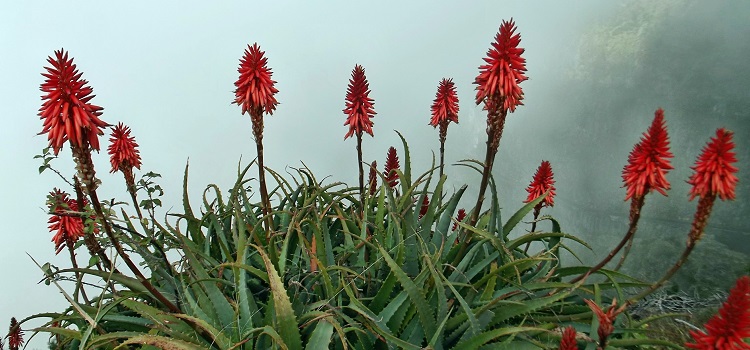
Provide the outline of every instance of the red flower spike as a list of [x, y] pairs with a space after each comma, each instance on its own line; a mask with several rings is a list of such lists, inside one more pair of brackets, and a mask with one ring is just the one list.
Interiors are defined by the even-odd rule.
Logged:
[[666, 128], [663, 110], [660, 108], [656, 110], [654, 119], [650, 127], [643, 135], [639, 143], [635, 145], [628, 158], [628, 163], [623, 169], [622, 177], [627, 189], [625, 200], [641, 197], [652, 190], [656, 190], [666, 196], [666, 190], [670, 190], [670, 185], [665, 176], [667, 172], [673, 168], [669, 160], [673, 155], [669, 149], [669, 139]]
[[431, 116], [432, 114], [430, 125], [436, 127], [444, 123], [446, 124], [451, 121], [458, 124], [458, 115], [457, 115], [459, 108], [458, 99], [455, 86], [451, 79], [447, 79], [443, 78], [439, 83], [435, 98], [431, 108]]
[[12, 317], [10, 323], [9, 331], [7, 336], [8, 340], [8, 345], [11, 350], [18, 350], [22, 346], [24, 342], [23, 337], [23, 332], [20, 328], [20, 326], [17, 321], [14, 317]]
[[48, 72], [41, 74], [46, 78], [40, 89], [46, 94], [42, 96], [43, 103], [38, 114], [43, 121], [43, 129], [39, 134], [48, 134], [49, 146], [53, 148], [54, 154], [57, 155], [65, 142], [69, 140], [73, 144], [81, 148], [87, 143], [95, 150], [99, 150], [98, 136], [103, 134], [102, 128], [109, 125], [100, 119], [103, 108], [89, 103], [94, 96], [92, 87], [87, 86], [88, 82], [77, 69], [67, 52], [62, 49], [55, 52], [55, 57], [48, 57], [47, 61], [51, 66], [44, 69]]
[[689, 331], [695, 342], [696, 343], [685, 343], [687, 347], [695, 349], [750, 349], [750, 344], [746, 343], [743, 339], [750, 338], [750, 276], [743, 276], [737, 280], [735, 287], [731, 290], [727, 300], [723, 304], [718, 313], [711, 318], [705, 325], [706, 331]]
[[134, 167], [140, 170], [141, 160], [137, 144], [134, 137], [130, 136], [131, 129], [120, 122], [112, 131], [112, 133], [108, 150], [112, 167], [110, 172], [114, 174], [118, 169], [124, 172], [128, 169], [132, 169]]
[[555, 186], [554, 174], [553, 173], [549, 161], [542, 161], [529, 185], [526, 190], [529, 194], [524, 203], [530, 202], [536, 199], [548, 191], [549, 191], [549, 195], [540, 203], [543, 206], [554, 206]]
[[387, 154], [386, 162], [384, 170], [386, 177], [386, 181], [390, 187], [395, 187], [399, 183], [399, 179], [398, 175], [396, 171], [400, 166], [398, 157], [396, 151], [395, 147], [390, 147]]
[[578, 350], [576, 338], [577, 331], [571, 326], [567, 326], [562, 332], [562, 336], [558, 350]]
[[373, 99], [369, 97], [369, 84], [365, 75], [364, 67], [355, 64], [347, 90], [345, 108], [343, 111], [347, 116], [344, 126], [349, 125], [349, 130], [344, 139], [356, 134], [360, 137], [364, 131], [374, 137], [372, 129], [373, 123], [370, 119], [372, 119], [376, 113], [374, 110]]
[[419, 213], [418, 218], [421, 219], [427, 212], [429, 208], [429, 204], [430, 204], [429, 200], [427, 196], [424, 196], [423, 202], [422, 202]]
[[[509, 21], [503, 21], [498, 33], [484, 60], [486, 64], [479, 66], [480, 72], [473, 83], [477, 85], [476, 105], [484, 101], [487, 105], [487, 109], [501, 107], [506, 110], [513, 112], [518, 105], [522, 105], [523, 91], [519, 84], [528, 79], [524, 74], [526, 70], [526, 61], [521, 55], [526, 50], [518, 47], [521, 39], [520, 34], [514, 33], [516, 29], [513, 19]], [[502, 106], [498, 106], [498, 102], [502, 102]]]
[[705, 197], [718, 195], [721, 200], [735, 200], [735, 188], [738, 181], [736, 174], [738, 168], [733, 165], [737, 160], [736, 155], [732, 150], [734, 148], [734, 144], [732, 140], [733, 132], [721, 128], [716, 131], [716, 137], [712, 137], [710, 142], [705, 146], [694, 167], [691, 168], [696, 171], [687, 182], [693, 186], [690, 192], [690, 200], [693, 200], [696, 196]]
[[457, 222], [455, 222], [452, 228], [452, 231], [455, 231], [458, 227], [458, 222], [462, 222], [465, 218], [466, 217], [466, 213], [465, 209], [461, 208], [463, 209], [459, 209], [456, 219]]
[[273, 86], [276, 82], [271, 79], [272, 75], [271, 69], [267, 67], [267, 59], [256, 42], [252, 46], [248, 45], [244, 52], [244, 56], [240, 60], [240, 65], [238, 69], [240, 75], [238, 79], [234, 84], [236, 88], [234, 102], [242, 107], [242, 114], [247, 112], [252, 115], [260, 115], [263, 111], [271, 115], [279, 103], [274, 96], [279, 91]]
[[55, 188], [49, 195], [48, 204], [51, 213], [58, 213], [52, 214], [48, 221], [50, 233], [54, 233], [52, 241], [55, 245], [56, 255], [62, 250], [66, 243], [74, 243], [79, 239], [84, 236], [84, 223], [81, 217], [65, 214], [66, 211], [75, 212], [79, 211], [78, 205], [75, 199], [69, 198], [68, 194]]
[[375, 194], [377, 187], [377, 162], [373, 161], [370, 166], [368, 181], [370, 187], [369, 188], [369, 192], [371, 196]]
[[591, 300], [585, 298], [585, 301], [593, 312], [595, 313], [599, 321], [599, 326], [597, 332], [599, 339], [600, 346], [604, 349], [608, 337], [614, 330], [613, 324], [618, 314], [625, 310], [621, 309], [616, 309], [617, 303], [616, 299], [613, 299], [612, 304], [607, 312], [605, 312], [595, 303]]

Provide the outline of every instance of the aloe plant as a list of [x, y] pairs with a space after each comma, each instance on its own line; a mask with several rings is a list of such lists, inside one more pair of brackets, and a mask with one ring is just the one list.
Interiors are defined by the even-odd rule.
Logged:
[[[34, 330], [55, 334], [60, 348], [115, 348], [138, 344], [146, 348], [194, 349], [352, 349], [391, 348], [476, 349], [486, 346], [513, 348], [545, 348], [557, 343], [562, 325], [587, 330], [592, 324], [592, 314], [582, 301], [587, 297], [603, 302], [610, 291], [621, 295], [623, 288], [647, 285], [612, 270], [599, 270], [608, 279], [596, 284], [566, 283], [562, 277], [585, 271], [584, 267], [562, 267], [558, 254], [573, 244], [588, 246], [582, 240], [561, 230], [559, 223], [548, 215], [540, 219], [551, 223], [549, 232], [531, 232], [512, 238], [509, 234], [545, 196], [530, 201], [503, 221], [494, 184], [490, 181], [492, 204], [475, 225], [457, 224], [474, 235], [463, 254], [451, 228], [466, 186], [451, 194], [438, 206], [446, 177], [435, 181], [436, 166], [417, 176], [412, 173], [408, 144], [403, 141], [403, 171], [398, 171], [400, 190], [381, 185], [361, 206], [356, 189], [341, 183], [320, 183], [308, 169], [297, 169], [291, 180], [268, 170], [279, 185], [269, 195], [281, 198], [270, 213], [274, 234], [267, 237], [262, 224], [265, 219], [261, 204], [251, 201], [247, 174], [254, 162], [238, 172], [238, 179], [228, 195], [212, 184], [205, 189], [199, 214], [188, 199], [186, 166], [182, 213], [170, 215], [174, 219], [152, 225], [131, 221], [124, 211], [113, 227], [122, 244], [142, 257], [153, 286], [179, 308], [179, 313], [168, 309], [135, 279], [123, 273], [90, 268], [46, 269], [49, 280], [76, 273], [101, 280], [99, 293], [87, 303], [71, 299], [71, 307], [62, 312], [38, 314], [21, 321], [38, 318], [48, 319], [47, 325]], [[180, 257], [169, 266], [146, 237], [154, 237], [170, 256]], [[610, 342], [654, 344], [655, 340], [625, 336]], [[531, 241], [545, 248], [532, 254], [524, 253], [523, 246]], [[425, 196], [429, 205], [421, 209]]]

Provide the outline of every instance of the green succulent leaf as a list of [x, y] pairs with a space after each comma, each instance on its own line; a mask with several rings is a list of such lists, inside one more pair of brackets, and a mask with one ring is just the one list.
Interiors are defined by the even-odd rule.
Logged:
[[284, 285], [265, 251], [261, 247], [253, 245], [262, 258], [268, 273], [270, 286], [273, 299], [275, 316], [277, 321], [276, 327], [279, 331], [281, 337], [290, 350], [302, 350], [302, 342], [300, 334], [298, 330], [298, 324]]

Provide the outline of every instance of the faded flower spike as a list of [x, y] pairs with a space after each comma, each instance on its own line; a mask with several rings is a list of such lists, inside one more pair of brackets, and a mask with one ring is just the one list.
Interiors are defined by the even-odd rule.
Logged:
[[548, 196], [544, 198], [540, 204], [542, 206], [554, 206], [555, 186], [554, 174], [553, 173], [549, 161], [542, 161], [526, 191], [529, 193], [527, 199], [523, 202], [526, 203], [530, 202], [541, 196], [549, 190]]
[[597, 317], [599, 321], [599, 324], [597, 332], [599, 339], [599, 345], [602, 349], [606, 348], [607, 339], [615, 329], [613, 325], [617, 315], [623, 311], [623, 309], [617, 309], [617, 300], [613, 298], [612, 304], [606, 313], [605, 313], [596, 303], [586, 298], [585, 301], [593, 312]]
[[463, 209], [459, 209], [457, 214], [456, 221], [453, 226], [451, 231], [455, 231], [458, 227], [458, 222], [462, 222], [465, 218], [466, 217], [466, 213], [465, 209], [461, 208]]
[[670, 185], [665, 176], [667, 172], [673, 168], [669, 160], [673, 155], [669, 149], [669, 139], [664, 120], [664, 112], [660, 107], [655, 113], [654, 119], [650, 127], [643, 135], [639, 143], [635, 145], [628, 158], [628, 163], [623, 169], [622, 177], [627, 189], [625, 200], [641, 197], [652, 190], [656, 190], [666, 196], [666, 190], [670, 189]]
[[737, 161], [735, 152], [732, 152], [734, 145], [732, 140], [733, 132], [721, 128], [716, 131], [716, 137], [711, 138], [711, 141], [705, 146], [694, 167], [691, 167], [695, 172], [687, 182], [693, 186], [690, 192], [690, 201], [697, 196], [703, 197], [718, 196], [722, 200], [731, 200], [735, 199], [735, 188], [738, 181], [736, 173], [739, 169], [733, 165]]
[[750, 344], [746, 343], [744, 339], [750, 338], [750, 276], [743, 276], [737, 280], [735, 287], [731, 290], [727, 300], [723, 304], [718, 313], [711, 318], [705, 325], [706, 331], [689, 331], [695, 342], [685, 344], [688, 348], [709, 350], [716, 349], [750, 349]]
[[238, 69], [240, 75], [238, 79], [234, 84], [236, 88], [234, 102], [242, 107], [242, 114], [247, 112], [252, 116], [259, 115], [264, 111], [265, 113], [272, 114], [278, 104], [277, 99], [273, 96], [279, 91], [273, 86], [276, 82], [271, 79], [272, 75], [271, 69], [267, 67], [267, 59], [256, 42], [245, 50], [244, 55], [240, 60], [240, 65]]
[[48, 57], [47, 61], [51, 66], [44, 68], [47, 72], [41, 74], [46, 78], [40, 89], [45, 93], [42, 97], [43, 102], [38, 114], [43, 121], [43, 129], [39, 134], [48, 134], [49, 146], [53, 148], [54, 154], [57, 155], [65, 142], [69, 139], [73, 145], [80, 148], [84, 148], [84, 143], [88, 143], [94, 150], [99, 150], [98, 136], [103, 134], [102, 128], [109, 125], [100, 119], [103, 108], [89, 103], [94, 96], [92, 87], [87, 86], [88, 82], [77, 69], [67, 52], [62, 49], [55, 52], [55, 57]]
[[345, 139], [355, 134], [360, 137], [364, 131], [374, 137], [372, 129], [373, 123], [371, 120], [376, 113], [374, 109], [373, 99], [369, 97], [370, 90], [363, 66], [355, 65], [347, 90], [345, 108], [343, 111], [347, 118], [344, 124], [349, 126], [349, 130], [344, 137]]
[[108, 151], [112, 168], [110, 172], [113, 173], [119, 170], [124, 172], [128, 171], [132, 172], [133, 167], [140, 169], [141, 161], [137, 143], [135, 142], [135, 138], [130, 135], [131, 129], [120, 122], [113, 128]]
[[421, 204], [419, 213], [418, 218], [420, 219], [426, 215], [429, 209], [430, 202], [427, 196], [424, 196], [423, 200]]
[[368, 175], [369, 190], [370, 196], [374, 195], [377, 189], [377, 162], [373, 161], [370, 166], [369, 177]]
[[399, 177], [396, 171], [400, 166], [399, 161], [395, 147], [390, 147], [388, 151], [385, 166], [384, 171], [386, 178], [386, 183], [391, 187], [395, 187], [399, 182]]
[[528, 79], [525, 75], [526, 69], [526, 59], [520, 56], [526, 51], [518, 46], [521, 40], [520, 34], [514, 33], [516, 29], [513, 19], [509, 21], [503, 21], [499, 31], [484, 60], [486, 64], [479, 66], [480, 72], [473, 84], [477, 84], [476, 105], [485, 102], [489, 108], [501, 108], [513, 112], [518, 105], [522, 105], [523, 91], [519, 84]]

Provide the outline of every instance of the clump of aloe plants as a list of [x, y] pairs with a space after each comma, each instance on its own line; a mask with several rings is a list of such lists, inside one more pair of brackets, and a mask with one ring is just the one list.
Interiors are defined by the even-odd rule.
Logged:
[[[258, 158], [238, 168], [236, 184], [226, 192], [212, 184], [205, 189], [198, 209], [188, 198], [188, 166], [184, 172], [182, 211], [157, 221], [155, 214], [162, 188], [153, 181], [159, 174], [147, 173], [136, 184], [134, 169], [140, 169], [141, 154], [129, 128], [120, 123], [113, 130], [108, 151], [113, 170], [123, 173], [133, 212], [122, 203], [99, 201], [95, 190], [103, 184], [95, 177], [91, 149], [99, 150], [98, 138], [109, 125], [101, 120], [103, 109], [91, 103], [93, 92], [63, 49], [49, 59], [40, 116], [55, 156], [67, 141], [75, 159], [75, 174], [56, 170], [74, 194], [55, 188], [47, 199], [55, 252], [69, 251], [71, 266], [40, 265], [46, 283], [60, 289], [70, 305], [67, 309], [12, 320], [6, 343], [13, 350], [22, 346], [26, 334], [48, 333], [55, 349], [161, 348], [166, 349], [481, 349], [493, 348], [526, 349], [632, 348], [645, 345], [680, 348], [679, 344], [648, 338], [647, 322], [630, 319], [628, 307], [663, 285], [685, 261], [702, 236], [716, 198], [733, 199], [737, 179], [731, 132], [720, 128], [696, 161], [690, 196], [700, 198], [685, 252], [658, 282], [641, 281], [606, 267], [633, 238], [646, 195], [655, 190], [666, 195], [671, 154], [662, 110], [657, 110], [654, 122], [631, 153], [622, 174], [631, 204], [630, 223], [621, 242], [596, 266], [562, 264], [561, 252], [587, 243], [562, 229], [561, 223], [540, 210], [553, 205], [556, 189], [550, 162], [543, 161], [526, 190], [529, 194], [509, 216], [501, 211], [492, 172], [507, 114], [522, 104], [526, 67], [514, 21], [503, 22], [477, 78], [476, 102], [487, 111], [487, 147], [484, 161], [465, 161], [482, 175], [474, 208], [457, 208], [470, 184], [450, 193], [444, 187], [451, 170], [444, 165], [444, 146], [449, 121], [458, 122], [458, 97], [452, 79], [441, 80], [432, 109], [431, 125], [439, 127], [440, 163], [427, 169], [413, 170], [408, 142], [401, 136], [400, 150], [391, 146], [382, 173], [375, 162], [364, 162], [361, 150], [362, 133], [373, 135], [373, 102], [363, 68], [356, 64], [346, 93], [347, 137], [357, 136], [359, 178], [357, 186], [319, 180], [308, 168], [298, 168], [289, 178], [263, 166], [263, 114], [276, 110], [275, 89], [264, 53], [257, 44], [247, 48], [241, 61], [234, 101], [250, 114]], [[719, 317], [694, 335], [695, 342], [686, 346], [703, 349], [745, 347], [750, 325], [748, 277], [741, 278]], [[52, 155], [45, 150], [40, 171], [51, 168]], [[31, 320], [44, 322], [39, 328], [23, 327]], [[124, 261], [128, 271], [118, 270], [118, 261]], [[257, 167], [258, 182], [248, 174]], [[139, 256], [137, 265], [129, 255]], [[365, 166], [370, 172], [364, 183]]]

